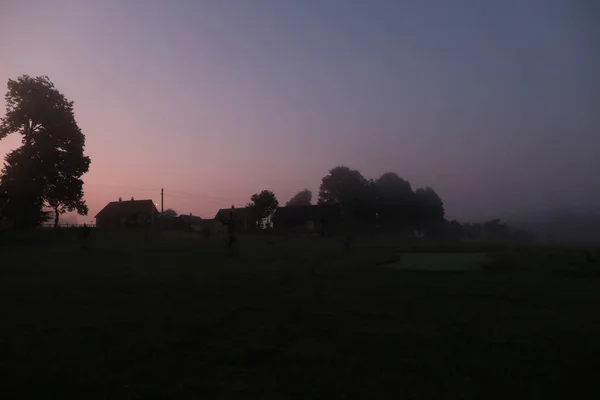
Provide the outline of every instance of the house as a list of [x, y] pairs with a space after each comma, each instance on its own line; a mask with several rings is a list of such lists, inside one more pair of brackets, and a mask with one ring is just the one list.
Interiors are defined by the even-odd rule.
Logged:
[[322, 232], [326, 230], [334, 229], [338, 226], [342, 219], [341, 208], [339, 204], [321, 204], [314, 205], [291, 207], [279, 207], [272, 218], [274, 229], [281, 231], [314, 232]]
[[189, 215], [180, 214], [176, 219], [176, 220], [180, 221], [180, 225], [187, 230], [192, 230], [196, 232], [200, 232], [204, 227], [203, 219], [198, 216], [194, 216], [190, 213]]
[[235, 223], [235, 229], [238, 231], [245, 231], [249, 230], [256, 229], [257, 223], [257, 219], [255, 214], [255, 210], [248, 208], [228, 208], [224, 209], [220, 209], [215, 216], [215, 220], [221, 229], [233, 216]]
[[160, 215], [153, 200], [134, 200], [134, 197], [129, 200], [124, 200], [120, 199], [109, 203], [95, 216], [97, 228], [119, 228], [127, 226], [132, 226], [149, 227], [154, 225]]
[[222, 223], [221, 221], [214, 219], [203, 219], [202, 222], [202, 229], [207, 231], [211, 233], [211, 234], [220, 235], [225, 234], [227, 231], [227, 226]]
[[175, 217], [165, 215], [161, 215], [156, 222], [158, 226], [163, 229], [168, 230], [194, 230], [199, 231], [201, 230], [202, 218], [195, 216], [191, 214], [187, 215], [183, 214]]

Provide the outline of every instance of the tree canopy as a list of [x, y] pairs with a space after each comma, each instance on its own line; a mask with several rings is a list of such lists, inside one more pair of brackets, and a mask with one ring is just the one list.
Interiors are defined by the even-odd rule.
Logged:
[[420, 188], [415, 191], [416, 202], [419, 208], [420, 216], [426, 221], [430, 223], [438, 223], [444, 221], [445, 211], [441, 197], [430, 187], [426, 187], [424, 188]]
[[286, 204], [286, 206], [290, 207], [305, 206], [311, 205], [312, 199], [312, 193], [309, 189], [305, 189], [295, 194]]
[[535, 236], [524, 230], [513, 230], [496, 218], [481, 224], [462, 224], [455, 220], [447, 221], [443, 200], [433, 188], [427, 186], [413, 190], [411, 183], [394, 172], [386, 172], [374, 180], [367, 179], [359, 171], [346, 167], [334, 167], [322, 180], [319, 195], [319, 204], [337, 204], [341, 206], [346, 241], [351, 244], [354, 234], [360, 231], [365, 232], [369, 229], [375, 227], [407, 233], [419, 231], [429, 236], [451, 239], [456, 239], [528, 242], [535, 241]]
[[43, 210], [44, 204], [44, 199], [43, 195], [44, 191], [43, 181], [35, 176], [30, 176], [29, 171], [37, 170], [37, 160], [28, 157], [23, 148], [18, 148], [8, 154], [5, 158], [5, 165], [0, 176], [0, 191], [1, 195], [4, 199], [3, 216], [14, 222], [15, 228], [36, 226], [48, 220], [50, 217], [49, 213]]
[[270, 217], [275, 211], [278, 207], [279, 203], [275, 195], [272, 191], [268, 190], [264, 190], [259, 193], [253, 194], [250, 199], [251, 201], [246, 207], [253, 209], [255, 213], [255, 216], [257, 221], [261, 219]]
[[432, 188], [427, 187], [418, 189], [414, 191], [409, 181], [402, 178], [394, 172], [386, 172], [375, 180], [370, 180], [364, 177], [359, 171], [343, 166], [339, 166], [330, 170], [328, 175], [322, 178], [319, 194], [319, 204], [340, 204], [348, 226], [362, 229], [366, 226], [386, 226], [391, 229], [414, 230], [424, 230], [443, 223], [445, 213], [442, 200]]
[[343, 166], [339, 166], [330, 170], [328, 175], [322, 178], [318, 199], [318, 204], [333, 204], [338, 203], [342, 204], [367, 197], [369, 189], [369, 182], [359, 171]]
[[75, 210], [82, 215], [87, 215], [88, 209], [83, 197], [83, 182], [81, 178], [89, 169], [90, 159], [84, 155], [85, 137], [75, 121], [73, 103], [57, 90], [48, 77], [31, 77], [24, 75], [15, 80], [9, 79], [6, 97], [6, 112], [0, 123], [0, 140], [13, 133], [22, 135], [22, 146], [7, 154], [0, 178], [0, 192], [10, 198], [4, 213], [14, 221], [16, 226], [26, 227], [36, 225], [48, 219], [48, 214], [43, 211], [44, 206], [50, 207], [54, 212], [54, 224], [58, 225], [59, 215]]
[[410, 182], [400, 177], [395, 172], [386, 172], [373, 182], [374, 188], [376, 192], [375, 195], [377, 196], [379, 204], [401, 204], [406, 203], [411, 200], [414, 194]]
[[179, 215], [178, 214], [174, 209], [170, 208], [167, 209], [162, 212], [162, 217], [167, 218], [175, 218]]
[[501, 242], [530, 243], [535, 242], [536, 238], [534, 234], [524, 229], [513, 229], [499, 219], [492, 219], [482, 223], [469, 223], [461, 224], [457, 221], [453, 220], [445, 223], [441, 232], [442, 237], [449, 239], [484, 240], [490, 242]]

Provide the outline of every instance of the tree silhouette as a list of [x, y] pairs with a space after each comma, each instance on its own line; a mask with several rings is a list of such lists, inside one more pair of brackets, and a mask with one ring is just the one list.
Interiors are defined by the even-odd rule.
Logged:
[[264, 190], [259, 193], [253, 194], [251, 197], [251, 202], [246, 206], [254, 211], [255, 220], [257, 221], [261, 220], [265, 218], [269, 218], [275, 211], [278, 207], [279, 203], [275, 195], [272, 191]]
[[305, 189], [295, 194], [286, 204], [286, 206], [290, 207], [305, 206], [311, 205], [312, 197], [312, 191], [308, 190], [309, 189]]
[[477, 223], [465, 223], [467, 224], [463, 224], [463, 226], [464, 236], [468, 239], [474, 240], [481, 239], [483, 232], [483, 228], [481, 224]]
[[374, 186], [377, 192], [377, 195], [381, 203], [396, 204], [403, 203], [410, 199], [413, 195], [413, 193], [410, 182], [403, 179], [393, 172], [386, 172], [379, 177], [374, 183]]
[[167, 209], [163, 211], [162, 217], [167, 218], [175, 218], [179, 215], [178, 214], [174, 209], [170, 208]]
[[35, 174], [29, 173], [35, 171], [39, 171], [39, 160], [29, 157], [22, 146], [9, 153], [5, 158], [5, 164], [0, 177], [0, 191], [2, 195], [6, 199], [3, 211], [5, 217], [13, 221], [15, 228], [24, 228], [38, 225], [50, 219], [50, 214], [43, 210], [44, 202], [44, 182]]
[[373, 184], [364, 177], [359, 171], [343, 166], [339, 166], [330, 170], [328, 175], [323, 178], [320, 186], [318, 204], [339, 204], [341, 209], [342, 224], [342, 228], [344, 239], [344, 246], [349, 251], [358, 232], [363, 232], [373, 224], [376, 213], [374, 206], [374, 201]]
[[499, 219], [493, 219], [483, 223], [483, 232], [486, 238], [492, 240], [499, 240], [499, 241], [509, 239], [510, 231], [506, 223], [503, 222]]
[[73, 102], [68, 101], [55, 87], [53, 83], [45, 76], [34, 78], [24, 75], [15, 80], [9, 80], [6, 96], [6, 112], [0, 124], [0, 140], [12, 133], [22, 134], [22, 146], [6, 156], [5, 163], [0, 180], [0, 191], [14, 199], [7, 213], [18, 224], [24, 227], [38, 224], [49, 216], [41, 210], [45, 204], [54, 210], [54, 225], [57, 226], [60, 214], [76, 210], [80, 215], [87, 215], [88, 209], [83, 197], [83, 182], [80, 177], [89, 170], [90, 158], [84, 155], [85, 137], [74, 119]]
[[439, 195], [430, 187], [423, 188], [420, 188], [415, 191], [415, 195], [417, 206], [417, 212], [420, 223], [424, 228], [430, 228], [444, 222], [445, 212], [443, 202]]
[[330, 170], [328, 175], [322, 178], [319, 193], [318, 204], [342, 204], [368, 197], [369, 187], [369, 183], [359, 171], [343, 166], [339, 166]]
[[3, 217], [3, 212], [4, 208], [8, 202], [9, 199], [8, 196], [0, 192], [0, 221]]
[[442, 200], [432, 188], [426, 187], [413, 191], [410, 182], [402, 178], [393, 172], [386, 172], [376, 180], [368, 180], [358, 171], [341, 165], [330, 170], [328, 175], [322, 178], [320, 187], [318, 204], [340, 204], [346, 232], [352, 233], [366, 230], [376, 226], [401, 231], [407, 233], [415, 229], [429, 231], [430, 234], [434, 232], [434, 228], [443, 228], [445, 212]]
[[409, 231], [413, 228], [416, 221], [416, 198], [415, 194], [412, 190], [410, 182], [403, 179], [393, 172], [386, 172], [372, 183], [376, 209], [378, 225], [397, 230]]

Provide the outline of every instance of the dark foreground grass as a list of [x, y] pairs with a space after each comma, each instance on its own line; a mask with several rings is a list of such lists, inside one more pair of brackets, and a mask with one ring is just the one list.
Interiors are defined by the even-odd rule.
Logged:
[[547, 249], [510, 250], [498, 255], [495, 269], [457, 273], [403, 271], [376, 265], [394, 249], [382, 246], [363, 246], [346, 255], [336, 243], [317, 239], [241, 239], [237, 253], [229, 258], [218, 240], [202, 241], [194, 237], [133, 235], [95, 237], [87, 251], [67, 237], [12, 242], [0, 249], [0, 381], [3, 398], [245, 398], [268, 399], [303, 398], [317, 399], [510, 398], [594, 398], [600, 379], [600, 278], [558, 274], [556, 261], [567, 262]]

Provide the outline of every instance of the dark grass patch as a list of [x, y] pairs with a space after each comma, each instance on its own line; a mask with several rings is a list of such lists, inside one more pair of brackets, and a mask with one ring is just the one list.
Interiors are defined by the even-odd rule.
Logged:
[[566, 398], [597, 394], [600, 371], [600, 313], [600, 281], [593, 279], [566, 279], [551, 272], [569, 257], [560, 249], [548, 257], [549, 248], [499, 249], [501, 263], [532, 266], [527, 274], [477, 272], [451, 273], [404, 271], [375, 265], [396, 253], [396, 247], [359, 241], [350, 253], [336, 240], [268, 238], [274, 243], [264, 243], [260, 237], [241, 237], [237, 254], [228, 258], [220, 240], [153, 235], [148, 246], [134, 235], [114, 237], [97, 235], [89, 252], [63, 241], [0, 249], [0, 387], [8, 398], [315, 398], [502, 398], [516, 393], [523, 398]]
[[560, 270], [555, 272], [557, 274], [564, 277], [573, 278], [579, 278], [583, 279], [596, 278], [596, 279], [600, 278], [600, 271], [596, 270], [586, 270], [588, 271], [582, 270]]

